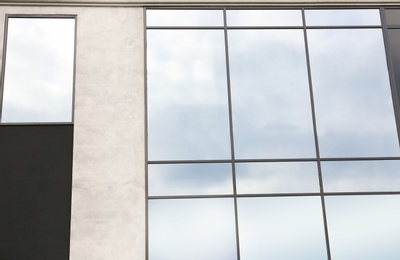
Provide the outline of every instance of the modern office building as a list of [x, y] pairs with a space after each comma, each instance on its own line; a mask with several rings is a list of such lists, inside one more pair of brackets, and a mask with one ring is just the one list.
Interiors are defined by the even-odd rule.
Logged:
[[9, 0], [0, 2], [1, 70], [0, 105], [0, 259], [59, 260], [167, 260], [352, 259], [400, 259], [400, 1], [237, 1], [33, 0]]

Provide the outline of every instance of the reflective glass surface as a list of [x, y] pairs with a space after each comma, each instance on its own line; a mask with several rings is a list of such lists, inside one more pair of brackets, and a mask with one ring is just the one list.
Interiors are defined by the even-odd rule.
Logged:
[[303, 34], [303, 30], [228, 30], [232, 99], [235, 149], [236, 158], [276, 158], [299, 157], [315, 157], [315, 146], [312, 126], [311, 111]]
[[318, 259], [327, 259], [321, 205], [319, 197], [281, 197], [279, 198], [238, 198], [238, 207], [239, 232], [241, 259], [297, 259], [301, 260]]
[[[400, 54], [398, 46], [400, 46], [400, 29], [389, 29], [388, 31], [387, 29], [388, 43], [390, 56], [390, 60], [393, 67], [391, 71], [395, 79], [395, 88], [397, 91], [397, 93], [400, 93]], [[398, 94], [397, 97], [397, 101], [399, 105], [400, 100], [400, 96]]]
[[385, 196], [337, 196], [325, 198], [327, 214], [327, 218], [330, 242], [330, 246], [332, 259], [342, 260], [353, 259], [374, 260], [378, 259], [393, 260], [400, 259], [400, 249], [399, 245], [400, 237], [400, 195]]
[[3, 99], [1, 122], [11, 122], [72, 122], [72, 106], [75, 33], [75, 19], [69, 18], [8, 18], [8, 25]]
[[351, 192], [374, 191], [400, 191], [400, 161], [347, 161], [343, 162], [321, 162], [324, 186], [324, 190], [327, 192]]
[[400, 24], [400, 9], [387, 9], [385, 10], [386, 22], [388, 26], [399, 26]]
[[237, 192], [240, 194], [275, 193], [286, 193], [315, 192], [319, 192], [318, 171], [317, 166], [315, 162], [291, 162], [287, 163], [236, 163], [236, 178]]
[[379, 9], [341, 9], [343, 10], [338, 9], [336, 10], [305, 10], [306, 25], [311, 26], [330, 26], [353, 25], [380, 25], [381, 23]]
[[167, 259], [182, 260], [206, 260], [237, 259], [236, 254], [236, 247], [233, 199], [187, 199], [183, 200], [149, 200], [149, 260], [163, 260]]
[[227, 10], [227, 25], [230, 26], [302, 26], [302, 16], [300, 10]]
[[164, 164], [148, 165], [148, 175], [149, 189], [148, 194], [151, 196], [174, 195], [193, 195], [232, 194], [232, 169], [231, 164], [201, 163], [203, 164]]
[[148, 30], [147, 34], [148, 72], [148, 130], [149, 160], [188, 159], [225, 159], [230, 157], [229, 121], [225, 61], [224, 36], [223, 31], [217, 30]]
[[315, 104], [317, 125], [321, 157], [367, 156], [399, 156], [399, 148], [395, 122], [386, 60], [381, 29], [349, 29], [313, 30], [307, 30], [308, 37]]
[[223, 18], [223, 14], [222, 10], [149, 10], [146, 12], [147, 20], [147, 26], [224, 26]]

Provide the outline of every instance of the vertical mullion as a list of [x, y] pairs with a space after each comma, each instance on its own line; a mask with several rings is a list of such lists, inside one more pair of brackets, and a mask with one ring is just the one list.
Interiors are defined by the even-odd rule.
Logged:
[[4, 31], [3, 47], [3, 55], [1, 72], [1, 76], [0, 95], [0, 125], [3, 121], [2, 116], [3, 105], [4, 87], [5, 74], [6, 56], [7, 43], [8, 33], [8, 26], [9, 16], [7, 15], [5, 15]]
[[232, 104], [231, 91], [230, 74], [229, 57], [228, 42], [227, 23], [227, 19], [226, 8], [223, 9], [224, 31], [224, 39], [225, 49], [226, 65], [227, 87], [228, 102], [229, 112], [229, 121], [230, 135], [231, 153], [232, 175], [233, 192], [234, 202], [235, 221], [236, 235], [237, 259], [240, 260], [240, 252], [239, 231], [238, 216], [237, 193], [236, 180], [235, 157], [234, 145], [233, 128], [233, 123]]
[[327, 256], [329, 260], [331, 260], [331, 256], [329, 238], [326, 211], [323, 185], [321, 165], [321, 160], [319, 147], [316, 120], [315, 106], [314, 99], [313, 88], [311, 72], [311, 68], [309, 52], [308, 44], [307, 31], [305, 16], [305, 11], [302, 7], [302, 17], [304, 38], [306, 57], [307, 69], [309, 85], [310, 99], [311, 108], [313, 125], [315, 146], [316, 152], [317, 163], [319, 183], [322, 211], [324, 224], [324, 228], [326, 244]]
[[149, 205], [148, 190], [148, 185], [149, 187], [148, 178], [148, 133], [148, 94], [147, 89], [148, 85], [147, 76], [147, 9], [145, 6], [143, 9], [143, 25], [144, 55], [144, 112], [144, 120], [145, 126], [144, 130], [145, 142], [145, 255], [146, 259], [149, 259], [149, 214], [148, 209], [149, 211], [148, 203]]
[[[394, 74], [394, 68], [392, 58], [392, 50], [390, 46], [389, 34], [389, 30], [386, 23], [386, 17], [385, 12], [383, 7], [380, 8], [380, 13], [382, 29], [384, 45], [387, 65], [389, 76], [390, 85], [393, 105], [395, 119], [397, 130], [399, 146], [400, 144], [400, 103], [399, 105], [400, 99], [399, 94], [397, 90], [396, 78]], [[398, 30], [397, 28], [393, 30]]]

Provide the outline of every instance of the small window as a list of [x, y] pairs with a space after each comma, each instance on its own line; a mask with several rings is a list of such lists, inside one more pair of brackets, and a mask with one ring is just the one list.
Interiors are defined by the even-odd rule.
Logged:
[[75, 29], [75, 19], [71, 17], [55, 17], [51, 18], [35, 17], [7, 17], [5, 53], [3, 64], [3, 81], [1, 111], [1, 123], [58, 122], [72, 122], [72, 110], [74, 63]]

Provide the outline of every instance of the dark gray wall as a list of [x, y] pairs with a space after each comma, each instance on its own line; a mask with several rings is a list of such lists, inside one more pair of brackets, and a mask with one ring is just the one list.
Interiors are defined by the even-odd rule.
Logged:
[[73, 125], [21, 126], [2, 125], [0, 129], [0, 259], [4, 260], [13, 259], [25, 259], [36, 260], [55, 259], [60, 260], [69, 258], [72, 167]]

